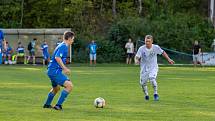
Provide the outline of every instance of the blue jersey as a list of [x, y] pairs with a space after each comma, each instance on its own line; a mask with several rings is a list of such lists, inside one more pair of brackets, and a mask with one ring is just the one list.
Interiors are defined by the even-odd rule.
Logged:
[[48, 49], [48, 45], [46, 44], [42, 44], [41, 47], [44, 55], [48, 55], [49, 54]]
[[64, 43], [62, 43], [56, 47], [53, 54], [49, 64], [48, 67], [48, 74], [55, 74], [59, 72], [62, 72], [62, 68], [61, 67], [57, 62], [55, 58], [56, 57], [60, 57], [65, 65], [66, 63], [66, 62], [68, 51], [68, 45], [67, 47], [66, 43], [62, 42]]
[[91, 54], [96, 54], [97, 44], [96, 43], [93, 43], [89, 44], [90, 55]]
[[18, 54], [23, 53], [24, 53], [24, 47], [22, 46], [20, 47], [18, 47], [16, 51], [18, 52], [16, 53], [20, 53]]
[[7, 54], [11, 54], [12, 49], [9, 45], [8, 48], [7, 46], [5, 51], [4, 49], [4, 53]]

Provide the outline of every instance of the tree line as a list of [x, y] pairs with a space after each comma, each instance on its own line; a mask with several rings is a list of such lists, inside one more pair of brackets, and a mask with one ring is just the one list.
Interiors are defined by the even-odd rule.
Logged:
[[193, 45], [194, 40], [198, 40], [203, 47], [203, 51], [210, 51], [210, 44], [215, 37], [213, 25], [208, 19], [208, 0], [0, 0], [0, 11], [1, 15], [0, 20], [0, 28], [70, 28], [77, 34], [76, 42], [74, 46], [75, 54], [77, 61], [85, 61], [86, 46], [93, 38], [99, 46], [98, 51], [98, 59], [102, 62], [110, 62], [117, 61], [115, 62], [123, 61], [125, 56], [125, 51], [124, 46], [129, 37], [135, 42], [138, 40], [143, 40], [146, 34], [150, 34], [154, 36], [154, 41], [161, 46], [167, 48], [188, 53], [191, 53], [192, 43]]

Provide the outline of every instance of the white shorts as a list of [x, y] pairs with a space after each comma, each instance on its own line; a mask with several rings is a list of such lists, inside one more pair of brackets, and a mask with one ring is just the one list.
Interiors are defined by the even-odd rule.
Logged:
[[200, 58], [199, 54], [195, 54], [197, 55], [193, 55], [193, 62], [197, 62], [196, 63], [200, 60]]
[[144, 72], [144, 70], [140, 75], [140, 84], [142, 85], [146, 83], [147, 83], [148, 80], [156, 79], [157, 77], [158, 69], [154, 69], [150, 71], [145, 72], [147, 71]]
[[90, 54], [90, 60], [96, 60], [96, 54]]

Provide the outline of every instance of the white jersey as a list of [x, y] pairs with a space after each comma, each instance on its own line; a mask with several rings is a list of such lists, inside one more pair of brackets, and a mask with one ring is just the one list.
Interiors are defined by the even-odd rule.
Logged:
[[158, 53], [160, 56], [164, 51], [157, 45], [152, 44], [152, 45], [151, 49], [146, 48], [146, 45], [141, 46], [138, 50], [136, 56], [140, 58], [141, 58], [140, 63], [141, 71], [140, 73], [150, 72], [152, 71], [156, 71], [158, 70], [157, 57]]
[[127, 48], [127, 53], [134, 53], [134, 44], [131, 42], [127, 42], [125, 46], [126, 50]]

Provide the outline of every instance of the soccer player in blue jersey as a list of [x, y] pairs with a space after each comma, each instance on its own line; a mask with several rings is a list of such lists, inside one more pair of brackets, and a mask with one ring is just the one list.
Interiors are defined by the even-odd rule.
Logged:
[[[63, 89], [56, 105], [53, 108], [56, 110], [62, 110], [62, 105], [68, 95], [71, 91], [73, 87], [73, 85], [69, 78], [65, 75], [64, 74], [70, 74], [71, 71], [65, 66], [68, 52], [69, 45], [71, 45], [74, 41], [74, 33], [70, 31], [66, 31], [63, 36], [63, 42], [55, 48], [53, 55], [48, 66], [48, 69], [47, 74], [51, 81], [52, 87], [52, 88], [49, 93], [46, 101], [43, 107], [44, 108], [52, 108], [51, 103], [54, 97], [60, 89], [60, 86], [64, 87], [64, 91]], [[64, 73], [63, 75], [62, 70]]]
[[3, 50], [3, 60], [5, 64], [9, 64], [7, 63], [12, 64], [11, 57], [11, 55], [13, 51], [11, 47], [7, 41], [6, 44]]
[[5, 39], [4, 38], [4, 34], [2, 30], [0, 30], [0, 64], [2, 64], [2, 59], [3, 47], [3, 43]]
[[90, 65], [92, 65], [92, 61], [94, 60], [94, 66], [96, 63], [96, 57], [97, 45], [93, 39], [89, 45], [88, 44], [89, 52], [90, 56], [89, 54], [90, 58]]
[[18, 42], [18, 46], [16, 50], [17, 53], [16, 56], [15, 62], [17, 62], [17, 59], [20, 57], [24, 59], [23, 63], [24, 62], [25, 63], [26, 62], [25, 49], [21, 42]]
[[43, 44], [41, 45], [41, 49], [43, 52], [43, 65], [45, 65], [46, 61], [48, 64], [50, 60], [50, 56], [48, 50], [48, 45], [46, 41], [44, 40]]

